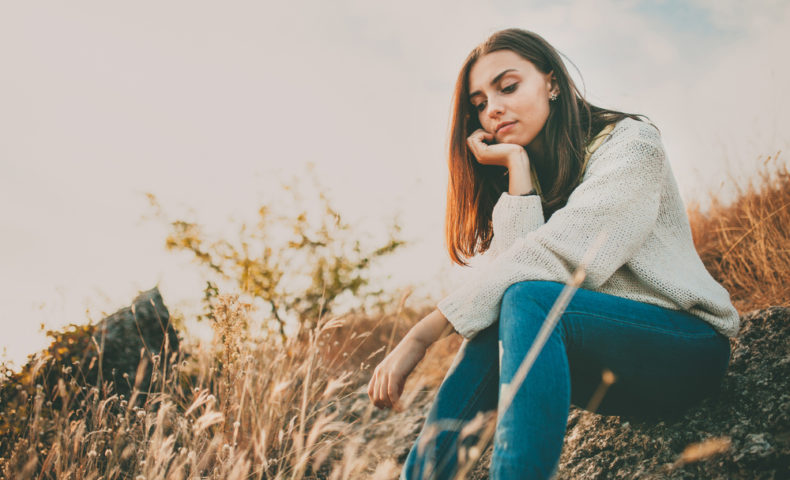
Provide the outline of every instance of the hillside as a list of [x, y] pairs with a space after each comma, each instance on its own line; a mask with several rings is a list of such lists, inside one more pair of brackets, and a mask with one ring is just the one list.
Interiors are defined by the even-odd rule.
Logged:
[[[215, 343], [203, 346], [174, 331], [159, 291], [151, 290], [95, 326], [73, 326], [51, 334], [53, 344], [18, 371], [5, 371], [0, 391], [0, 472], [5, 478], [146, 479], [214, 478], [218, 479], [275, 478], [397, 478], [399, 467], [419, 431], [435, 391], [461, 342], [455, 335], [436, 343], [406, 384], [404, 412], [379, 411], [368, 402], [366, 387], [371, 371], [398, 339], [433, 307], [409, 307], [407, 294], [381, 316], [318, 317], [314, 326], [283, 342], [250, 337], [245, 327], [250, 307], [231, 295], [219, 295], [215, 308]], [[729, 290], [742, 318], [741, 333], [731, 341], [733, 356], [721, 392], [677, 418], [647, 422], [572, 409], [558, 478], [729, 478], [790, 478], [790, 271], [790, 174], [784, 164], [761, 171], [759, 185], [743, 190], [733, 204], [716, 203], [705, 213], [692, 206], [689, 211], [696, 248], [711, 274]], [[484, 479], [490, 450], [482, 449], [469, 477]]]

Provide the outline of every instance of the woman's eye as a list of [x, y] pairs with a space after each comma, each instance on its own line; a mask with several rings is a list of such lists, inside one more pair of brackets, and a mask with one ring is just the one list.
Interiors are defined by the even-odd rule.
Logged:
[[[502, 88], [502, 92], [507, 93], [512, 93], [517, 89], [518, 83], [513, 83], [515, 84], [512, 84]], [[479, 112], [481, 111], [485, 108], [486, 102], [481, 102], [481, 103], [475, 106], [473, 106], [475, 110]]]

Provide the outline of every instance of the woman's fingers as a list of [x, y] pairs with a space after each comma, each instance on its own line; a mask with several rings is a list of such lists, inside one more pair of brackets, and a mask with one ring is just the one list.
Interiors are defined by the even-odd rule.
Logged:
[[387, 386], [388, 397], [391, 407], [397, 405], [400, 395], [398, 383], [394, 375], [390, 375], [388, 379]]
[[494, 136], [492, 134], [481, 128], [480, 128], [476, 130], [470, 135], [470, 137], [482, 138], [490, 136]]
[[416, 365], [425, 354], [427, 346], [420, 341], [409, 337], [403, 341], [375, 368], [368, 387], [368, 394], [373, 404], [378, 408], [393, 408], [399, 412], [399, 401], [407, 378]]
[[371, 401], [377, 408], [384, 408], [385, 404], [385, 398], [382, 394], [382, 381], [385, 377], [378, 367], [374, 372], [368, 387], [368, 394]]
[[368, 394], [370, 399], [374, 404], [376, 400], [375, 395], [375, 389], [377, 373], [375, 370], [370, 380], [368, 388]]
[[477, 144], [482, 142], [483, 138], [488, 134], [484, 130], [479, 129], [468, 136], [467, 140], [468, 144], [476, 146]]
[[368, 387], [368, 395], [374, 405], [378, 408], [391, 408], [395, 406], [400, 396], [400, 387], [397, 381], [393, 375], [383, 373], [377, 370], [372, 377]]
[[373, 404], [378, 408], [384, 408], [385, 404], [384, 399], [381, 393], [383, 388], [381, 386], [384, 375], [377, 369], [369, 385], [368, 392], [370, 398]]
[[477, 160], [482, 163], [488, 163], [486, 151], [490, 146], [483, 141], [487, 139], [490, 140], [494, 138], [494, 135], [482, 129], [478, 129], [467, 138], [467, 142], [470, 149]]
[[377, 377], [377, 373], [374, 372], [369, 384], [368, 391], [369, 397], [372, 403], [376, 406], [378, 406], [378, 392]]
[[[522, 155], [525, 151], [523, 147], [517, 144], [493, 142], [494, 135], [482, 129], [478, 129], [469, 136], [467, 138], [469, 149], [474, 156], [478, 163], [485, 165], [492, 165], [508, 167], [510, 160], [515, 155]], [[486, 144], [486, 140], [491, 142]]]
[[468, 144], [473, 151], [473, 153], [478, 153], [487, 146], [483, 140], [493, 138], [493, 135], [489, 133], [482, 129], [479, 129], [469, 136], [467, 140]]
[[390, 407], [391, 403], [388, 395], [387, 378], [389, 375], [384, 374], [378, 381], [379, 385], [379, 397], [382, 408]]

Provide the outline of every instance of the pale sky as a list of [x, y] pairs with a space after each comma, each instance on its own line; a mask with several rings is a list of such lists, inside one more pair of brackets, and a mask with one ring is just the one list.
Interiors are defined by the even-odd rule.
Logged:
[[158, 283], [169, 308], [187, 311], [200, 299], [204, 278], [187, 256], [164, 251], [165, 226], [147, 217], [146, 191], [156, 194], [167, 211], [176, 215], [188, 212], [218, 235], [233, 236], [228, 218], [251, 219], [260, 203], [282, 204], [280, 183], [305, 172], [305, 165], [312, 161], [335, 206], [365, 239], [384, 238], [387, 221], [397, 215], [412, 246], [384, 267], [389, 288], [408, 283], [423, 285], [416, 293], [437, 301], [471, 272], [452, 268], [442, 242], [447, 171], [445, 154], [451, 94], [458, 70], [470, 49], [500, 28], [519, 27], [538, 32], [571, 60], [581, 72], [589, 101], [601, 106], [647, 115], [658, 125], [684, 199], [704, 201], [707, 189], [730, 191], [729, 172], [743, 183], [766, 156], [786, 149], [790, 140], [790, 98], [785, 89], [790, 82], [790, 1], [511, 1], [479, 2], [375, 1], [225, 2], [161, 1], [3, 2], [0, 7], [0, 285], [2, 343], [8, 358], [20, 364], [27, 354], [45, 345], [39, 324], [52, 328], [99, 318], [129, 303], [136, 293]]

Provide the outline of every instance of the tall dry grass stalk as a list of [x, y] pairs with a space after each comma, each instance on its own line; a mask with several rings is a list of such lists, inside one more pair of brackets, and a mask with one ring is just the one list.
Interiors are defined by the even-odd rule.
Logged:
[[734, 305], [741, 312], [773, 305], [790, 306], [790, 172], [778, 153], [768, 157], [756, 173], [757, 183], [738, 189], [737, 198], [730, 204], [723, 204], [711, 193], [711, 205], [707, 212], [702, 212], [698, 204], [692, 204], [688, 211], [696, 248], [703, 262], [713, 277], [729, 291]]
[[[154, 371], [158, 377], [148, 392], [136, 392], [128, 399], [114, 392], [111, 384], [83, 385], [70, 368], [64, 368], [55, 388], [30, 387], [31, 395], [24, 396], [26, 425], [14, 435], [12, 446], [0, 461], [0, 476], [17, 479], [213, 479], [396, 478], [400, 467], [392, 453], [413, 430], [403, 424], [403, 415], [374, 410], [365, 391], [372, 367], [396, 344], [413, 322], [425, 316], [433, 307], [416, 311], [405, 308], [405, 295], [395, 314], [372, 318], [357, 315], [317, 320], [316, 325], [281, 343], [250, 338], [247, 327], [249, 306], [239, 302], [237, 297], [224, 295], [217, 299], [214, 322], [215, 339], [210, 345], [183, 343], [188, 355], [154, 356]], [[692, 204], [689, 213], [695, 244], [708, 270], [730, 293], [739, 311], [771, 305], [787, 305], [790, 291], [789, 221], [790, 217], [790, 173], [776, 156], [769, 159], [759, 173], [760, 184], [743, 189], [734, 203], [725, 205], [712, 198], [712, 207], [705, 213]], [[434, 345], [407, 382], [402, 403], [427, 405], [460, 345], [460, 337], [454, 335]], [[485, 415], [462, 427], [462, 436], [482, 433], [489, 440], [496, 417]], [[486, 447], [485, 441], [459, 454], [466, 472]]]
[[[397, 475], [395, 459], [368, 453], [369, 449], [386, 453], [386, 438], [371, 438], [371, 431], [398, 420], [373, 411], [364, 388], [371, 367], [382, 355], [382, 340], [401, 337], [411, 320], [386, 317], [375, 319], [354, 317], [319, 319], [316, 327], [302, 332], [283, 343], [250, 338], [247, 332], [249, 306], [239, 302], [237, 296], [220, 295], [214, 310], [214, 341], [209, 345], [184, 345], [191, 353], [188, 357], [154, 358], [156, 372], [161, 372], [159, 381], [142, 403], [113, 393], [110, 383], [82, 388], [87, 393], [82, 399], [72, 396], [67, 388], [37, 389], [25, 433], [15, 440], [13, 449], [0, 462], [0, 474], [5, 478], [24, 479], [214, 479], [393, 478]], [[51, 419], [42, 413], [42, 406], [61, 395], [62, 407]], [[78, 381], [65, 375], [60, 384]]]
[[[695, 245], [701, 259], [712, 276], [727, 289], [736, 308], [741, 312], [773, 305], [790, 305], [790, 220], [790, 172], [778, 155], [767, 158], [757, 173], [757, 183], [738, 189], [738, 195], [732, 203], [725, 205], [711, 193], [711, 207], [704, 213], [696, 202], [690, 205], [688, 213]], [[584, 276], [583, 265], [566, 286], [544, 321], [539, 333], [516, 373], [512, 383], [504, 392], [497, 409], [500, 412], [509, 407], [513, 397], [528, 373], [532, 364]], [[467, 436], [474, 435], [476, 440], [471, 447], [460, 447], [458, 454], [459, 468], [454, 478], [465, 478], [485, 449], [489, 446], [494, 435], [497, 415], [487, 412], [479, 414], [469, 422], [457, 426], [460, 445]], [[678, 463], [697, 461], [729, 447], [726, 439], [696, 445], [690, 445], [679, 459]], [[601, 383], [585, 409], [595, 412], [607, 390], [617, 379], [611, 371], [603, 370]], [[433, 434], [428, 433], [421, 439], [426, 443], [432, 441]], [[586, 255], [594, 255], [594, 248]]]

